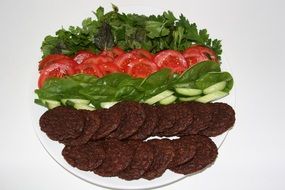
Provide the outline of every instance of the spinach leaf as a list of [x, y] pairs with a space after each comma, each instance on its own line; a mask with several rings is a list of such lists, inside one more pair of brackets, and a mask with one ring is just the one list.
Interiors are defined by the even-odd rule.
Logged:
[[216, 83], [223, 81], [227, 81], [227, 84], [224, 90], [222, 91], [228, 92], [232, 89], [233, 85], [233, 79], [230, 73], [226, 72], [210, 72], [208, 73], [196, 80], [196, 84], [197, 88], [204, 89]]
[[89, 99], [93, 101], [95, 101], [95, 100], [100, 102], [108, 100], [109, 101], [114, 101], [115, 99], [115, 95], [117, 90], [114, 88], [109, 86], [105, 86], [103, 89], [102, 86], [93, 86], [91, 87], [82, 89], [78, 92], [85, 98], [82, 99]]
[[175, 82], [177, 84], [181, 83], [185, 83], [195, 81], [202, 76], [208, 73], [209, 72], [217, 72], [221, 71], [220, 66], [218, 63], [210, 61], [206, 61], [199, 63], [185, 71]]
[[141, 96], [142, 97], [145, 90], [145, 89], [140, 86], [143, 80], [142, 78], [128, 78], [130, 79], [125, 79], [121, 81], [117, 88], [118, 90], [116, 94], [116, 98], [118, 98], [122, 100], [130, 100], [137, 101], [141, 100]]
[[145, 100], [152, 97], [153, 96], [158, 94], [168, 89], [169, 89], [169, 85], [167, 84], [165, 84], [163, 85], [150, 88], [145, 91], [142, 99]]
[[96, 83], [96, 85], [104, 85], [116, 88], [123, 80], [130, 80], [132, 79], [131, 76], [128, 75], [124, 73], [111, 73], [113, 74], [109, 74], [103, 77], [98, 79]]
[[173, 75], [170, 69], [162, 69], [157, 72], [154, 73], [144, 80], [140, 86], [145, 90], [143, 97], [144, 100], [153, 96], [169, 88], [170, 85], [172, 80], [173, 80]]
[[172, 73], [170, 69], [162, 69], [154, 73], [147, 78], [142, 82], [141, 87], [145, 88], [146, 89], [160, 86], [168, 82], [172, 77]]
[[79, 74], [75, 75], [69, 76], [71, 77], [69, 78], [79, 83], [80, 86], [85, 87], [87, 86], [96, 84], [96, 83], [98, 79], [97, 77], [89, 75], [82, 74]]
[[80, 96], [80, 94], [78, 92], [79, 89], [82, 88], [82, 87], [79, 82], [74, 80], [71, 78], [61, 78], [63, 79], [56, 78], [52, 78], [48, 80], [47, 80], [44, 85], [43, 88], [35, 90], [35, 92], [41, 100], [42, 99], [59, 100], [65, 98], [79, 98]]

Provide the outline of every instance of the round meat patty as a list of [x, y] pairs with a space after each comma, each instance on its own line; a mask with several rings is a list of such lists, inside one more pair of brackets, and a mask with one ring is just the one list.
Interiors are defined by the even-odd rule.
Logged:
[[101, 122], [100, 123], [100, 127], [92, 137], [92, 140], [96, 140], [104, 138], [110, 134], [112, 132], [117, 129], [120, 123], [121, 119], [121, 112], [113, 107], [110, 107], [112, 108], [106, 109], [97, 110], [94, 112], [97, 112], [99, 116]]
[[127, 180], [132, 180], [139, 179], [151, 165], [154, 158], [153, 151], [152, 153], [152, 148], [148, 144], [141, 141], [135, 140], [131, 140], [127, 142], [130, 146], [134, 148], [134, 154], [131, 162], [129, 166], [124, 170], [118, 174], [118, 177]]
[[157, 124], [152, 134], [155, 135], [159, 135], [159, 133], [166, 131], [171, 128], [172, 128], [174, 124], [176, 119], [174, 111], [171, 105], [168, 105], [164, 106], [160, 105], [155, 109], [157, 110], [158, 120]]
[[223, 103], [213, 103], [212, 105], [211, 103], [212, 111], [212, 118], [209, 127], [208, 127], [198, 133], [206, 136], [211, 137], [217, 136], [223, 133], [229, 129], [234, 125], [235, 121], [235, 112], [232, 107], [227, 104]]
[[168, 165], [172, 160], [174, 156], [174, 151], [175, 151], [170, 140], [166, 139], [158, 140], [159, 139], [155, 139], [145, 142], [150, 145], [151, 145], [152, 149], [153, 149], [154, 157], [153, 161], [151, 165], [148, 169], [143, 175], [142, 177], [148, 180], [152, 180], [153, 179], [161, 176], [165, 171], [168, 167]]
[[194, 144], [189, 143], [188, 139], [182, 138], [178, 139], [172, 140], [172, 144], [175, 151], [174, 150], [175, 155], [170, 163], [169, 162], [168, 168], [170, 168], [183, 164], [187, 162], [193, 158], [196, 152], [196, 148]]
[[180, 103], [178, 104], [173, 104], [169, 105], [169, 109], [172, 109], [172, 112], [175, 117], [175, 122], [172, 127], [163, 131], [156, 135], [161, 136], [174, 136], [180, 132], [185, 130], [188, 126], [190, 126], [193, 120], [193, 114], [191, 110], [187, 105]]
[[61, 142], [71, 140], [69, 139], [74, 139], [78, 138], [81, 134], [85, 126], [85, 120], [86, 118], [84, 114], [75, 109], [61, 106], [60, 106], [53, 109], [46, 111], [41, 117], [39, 123], [42, 131], [45, 132], [50, 139]]
[[96, 112], [84, 110], [77, 110], [81, 112], [85, 115], [85, 125], [82, 132], [80, 136], [74, 139], [69, 139], [65, 141], [62, 141], [63, 144], [76, 146], [79, 145], [87, 143], [98, 129], [99, 129], [100, 125], [100, 120], [99, 116]]
[[125, 101], [127, 102], [121, 102], [113, 106], [115, 108], [113, 109], [118, 109], [121, 113], [122, 114], [121, 121], [117, 129], [110, 134], [107, 138], [113, 138], [121, 140], [125, 139], [136, 133], [141, 126], [143, 125], [145, 118], [145, 114], [142, 105], [136, 102], [129, 102]]
[[156, 113], [156, 107], [148, 105], [149, 104], [141, 104], [144, 110], [145, 114], [146, 115], [145, 120], [143, 124], [134, 135], [130, 136], [129, 139], [133, 139], [138, 140], [136, 139], [143, 140], [147, 138], [152, 135], [152, 133], [157, 124], [158, 118], [157, 114]]
[[100, 145], [103, 146], [105, 153], [105, 159], [103, 163], [97, 168], [94, 171], [94, 173], [99, 175], [102, 176], [108, 177], [115, 176], [128, 167], [132, 160], [133, 156], [133, 148], [126, 143], [113, 139], [109, 139], [111, 140], [105, 140], [100, 142]]
[[89, 142], [89, 143], [83, 145], [77, 146], [67, 146], [63, 149], [62, 154], [66, 161], [72, 166], [85, 171], [92, 171], [102, 164], [104, 159], [105, 159], [105, 153], [102, 147], [97, 143], [93, 142]]
[[212, 118], [212, 109], [210, 105], [211, 104], [207, 104], [196, 102], [190, 102], [184, 104], [189, 107], [191, 110], [193, 114], [193, 120], [191, 124], [183, 131], [179, 133], [179, 136], [194, 134], [198, 134], [198, 132], [204, 130], [202, 129], [206, 129], [210, 124], [210, 122]]
[[189, 161], [183, 164], [170, 168], [174, 172], [186, 175], [189, 174], [199, 171], [205, 168], [209, 165], [214, 162], [218, 154], [216, 145], [215, 144], [210, 138], [204, 136], [198, 135], [190, 135], [180, 138], [182, 139], [188, 143], [195, 146], [196, 148], [196, 152], [193, 158]]

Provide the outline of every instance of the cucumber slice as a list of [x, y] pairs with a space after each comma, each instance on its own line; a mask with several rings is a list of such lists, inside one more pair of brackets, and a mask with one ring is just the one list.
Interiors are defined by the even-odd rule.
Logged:
[[205, 95], [195, 100], [195, 101], [199, 102], [204, 103], [210, 102], [215, 100], [220, 99], [228, 95], [229, 93], [221, 91], [215, 91], [215, 92]]
[[90, 102], [90, 100], [82, 99], [61, 99], [61, 103], [62, 101], [63, 105], [67, 105], [67, 103], [68, 101], [73, 103], [76, 104], [83, 104], [88, 105]]
[[100, 103], [100, 105], [102, 108], [106, 108], [107, 109], [118, 103], [119, 102], [104, 102]]
[[189, 88], [189, 83], [179, 83], [181, 84], [177, 84], [173, 87], [180, 88]]
[[145, 103], [152, 105], [152, 104], [156, 103], [165, 98], [173, 94], [175, 92], [168, 90], [166, 90], [146, 100]]
[[194, 96], [190, 97], [180, 97], [179, 100], [183, 102], [186, 102], [193, 101], [201, 97], [202, 96]]
[[208, 94], [212, 93], [216, 91], [221, 91], [225, 88], [227, 83], [226, 81], [221, 81], [223, 82], [219, 82], [212, 85], [204, 89], [203, 92], [204, 94]]
[[185, 88], [175, 88], [176, 92], [182, 95], [189, 96], [194, 96], [202, 94], [203, 91], [199, 89]]
[[62, 104], [58, 101], [52, 100], [42, 100], [47, 107], [48, 109], [52, 109], [61, 105]]
[[176, 96], [172, 95], [169, 96], [159, 101], [159, 103], [163, 105], [167, 105], [172, 103], [176, 101], [175, 100], [178, 98]]
[[74, 108], [80, 110], [87, 110], [91, 111], [95, 110], [95, 107], [90, 106], [85, 104], [74, 104]]

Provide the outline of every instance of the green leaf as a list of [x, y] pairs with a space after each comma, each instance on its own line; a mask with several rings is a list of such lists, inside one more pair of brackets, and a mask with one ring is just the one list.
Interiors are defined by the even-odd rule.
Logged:
[[[113, 9], [112, 11], [105, 13], [104, 8], [100, 7], [94, 12], [97, 19], [87, 18], [82, 23], [82, 27], [75, 27], [71, 26], [68, 30], [62, 29], [58, 30], [54, 36], [48, 35], [42, 44], [41, 49], [44, 57], [50, 54], [61, 53], [68, 55], [73, 55], [80, 50], [90, 50], [94, 52], [118, 46], [128, 51], [137, 48], [143, 48], [152, 52], [155, 53], [165, 49], [173, 49], [182, 51], [194, 44], [198, 44], [207, 46], [215, 51], [219, 60], [220, 60], [222, 51], [221, 41], [216, 39], [211, 39], [206, 29], [198, 30], [196, 23], [191, 23], [181, 14], [178, 20], [171, 11], [166, 11], [161, 15], [153, 15], [149, 16], [134, 14], [126, 14], [118, 12], [118, 7], [112, 5]], [[106, 26], [107, 23], [110, 27]]]
[[95, 85], [98, 79], [97, 77], [89, 75], [81, 74], [76, 74], [78, 75], [74, 75], [70, 76], [70, 78], [77, 82], [78, 82], [79, 85], [83, 87], [86, 87], [90, 85]]
[[104, 16], [104, 8], [100, 6], [101, 7], [97, 8], [96, 12], [92, 12], [96, 15], [98, 21], [99, 20]]
[[148, 31], [148, 32], [147, 36], [151, 38], [152, 39], [158, 37], [160, 37], [168, 35], [170, 32], [170, 30], [163, 25], [166, 24], [161, 22], [155, 21], [147, 21], [145, 27], [146, 31]]
[[120, 85], [121, 82], [127, 79], [133, 79], [130, 76], [124, 73], [111, 73], [113, 74], [109, 74], [103, 77], [98, 79], [96, 83], [96, 85], [102, 86], [106, 85], [111, 87], [115, 87], [114, 88]]
[[177, 20], [173, 13], [170, 11], [165, 11], [164, 13], [163, 11], [163, 16], [168, 22], [169, 23], [173, 23]]
[[196, 85], [199, 89], [204, 89], [210, 86], [222, 81], [226, 81], [227, 83], [227, 84], [224, 90], [222, 91], [226, 92], [230, 92], [233, 86], [233, 79], [230, 73], [226, 72], [210, 72], [206, 74], [198, 79], [197, 78]]
[[144, 80], [140, 86], [145, 89], [151, 88], [164, 85], [165, 84], [171, 79], [172, 75], [172, 74], [170, 69], [162, 69], [154, 73]]
[[119, 10], [117, 6], [113, 4], [111, 4], [112, 6], [112, 8], [114, 12], [118, 12]]
[[206, 61], [199, 63], [187, 70], [175, 81], [177, 83], [175, 84], [191, 82], [196, 80], [209, 72], [218, 72], [222, 69], [220, 69], [220, 65], [218, 63], [210, 61]]
[[175, 30], [173, 32], [173, 46], [174, 48], [172, 49], [179, 50], [179, 48], [184, 36], [184, 28], [180, 26]]
[[96, 35], [94, 39], [94, 43], [99, 49], [103, 51], [103, 50], [110, 49], [114, 46], [114, 42], [113, 35], [111, 30], [111, 26], [108, 24], [104, 22], [99, 30], [98, 34]]

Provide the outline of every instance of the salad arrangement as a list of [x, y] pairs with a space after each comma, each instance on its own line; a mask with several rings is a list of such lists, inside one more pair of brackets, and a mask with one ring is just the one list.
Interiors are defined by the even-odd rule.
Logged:
[[126, 100], [144, 102], [150, 104], [168, 104], [180, 101], [196, 101], [205, 103], [227, 96], [233, 86], [233, 79], [230, 73], [221, 71], [221, 41], [216, 39], [210, 39], [206, 29], [198, 30], [196, 24], [190, 22], [181, 14], [178, 19], [169, 11], [157, 16], [150, 16], [119, 13], [117, 7], [113, 5], [113, 11], [105, 13], [103, 7], [98, 8], [95, 13], [96, 19], [87, 18], [82, 23], [82, 27], [71, 27], [67, 30], [63, 29], [58, 30], [55, 36], [47, 36], [42, 43], [43, 58], [39, 63], [39, 74], [38, 87], [35, 91], [38, 97], [35, 102], [51, 109], [61, 105], [72, 106], [78, 109], [86, 109], [91, 110], [102, 107], [107, 108], [120, 101]]

